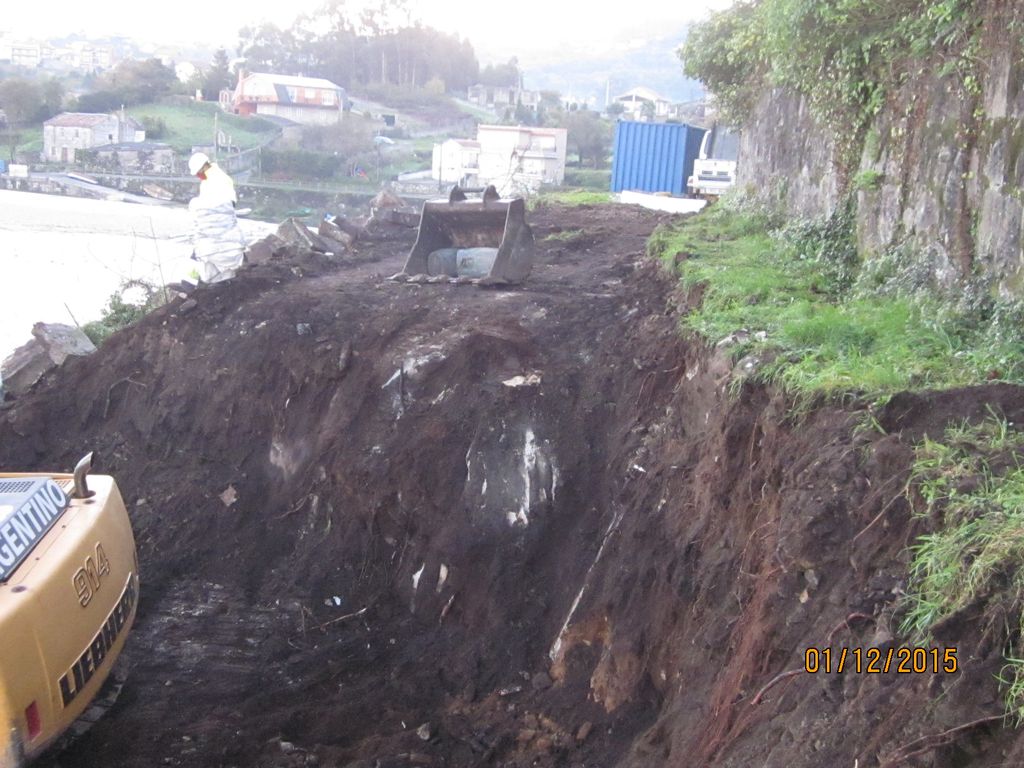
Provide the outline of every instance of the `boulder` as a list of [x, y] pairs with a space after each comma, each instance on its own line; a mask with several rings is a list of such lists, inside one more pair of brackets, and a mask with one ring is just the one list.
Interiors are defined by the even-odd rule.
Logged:
[[48, 372], [61, 365], [70, 357], [84, 356], [96, 351], [96, 347], [79, 328], [62, 324], [35, 323], [32, 330], [33, 338], [7, 356], [0, 368], [5, 391], [16, 396], [25, 393]]
[[370, 207], [371, 211], [375, 212], [379, 210], [386, 209], [401, 208], [405, 206], [405, 202], [399, 197], [387, 190], [381, 190], [373, 199], [370, 203]]
[[318, 236], [339, 244], [338, 248], [346, 250], [350, 249], [356, 238], [348, 232], [340, 227], [336, 222], [325, 217], [320, 223], [318, 229]]
[[245, 254], [245, 260], [247, 264], [257, 265], [270, 263], [274, 259], [277, 252], [287, 245], [284, 240], [273, 233], [260, 240], [252, 243], [248, 247]]
[[354, 240], [358, 240], [363, 233], [364, 229], [364, 222], [359, 220], [354, 221], [349, 219], [343, 214], [340, 213], [335, 215], [325, 215], [324, 220], [328, 222], [333, 226], [341, 230], [351, 236]]
[[327, 240], [311, 230], [300, 220], [293, 218], [289, 218], [279, 226], [276, 235], [288, 244], [311, 251], [326, 254], [334, 254], [338, 246]]

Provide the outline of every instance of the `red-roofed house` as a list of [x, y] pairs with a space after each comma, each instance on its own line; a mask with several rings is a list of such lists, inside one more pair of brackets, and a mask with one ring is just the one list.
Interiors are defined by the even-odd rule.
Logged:
[[341, 87], [325, 79], [262, 73], [246, 74], [240, 71], [238, 83], [233, 91], [221, 91], [220, 104], [227, 111], [242, 115], [260, 114], [283, 118], [305, 125], [329, 125], [339, 123], [342, 118], [345, 92]]

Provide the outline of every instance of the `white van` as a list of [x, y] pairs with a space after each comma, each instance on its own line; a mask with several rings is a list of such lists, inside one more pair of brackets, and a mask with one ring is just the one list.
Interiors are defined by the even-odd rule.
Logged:
[[735, 185], [738, 152], [739, 148], [739, 132], [731, 128], [717, 125], [706, 132], [703, 138], [698, 158], [694, 164], [693, 175], [687, 180], [687, 192], [692, 195], [705, 197], [712, 196], [716, 197]]

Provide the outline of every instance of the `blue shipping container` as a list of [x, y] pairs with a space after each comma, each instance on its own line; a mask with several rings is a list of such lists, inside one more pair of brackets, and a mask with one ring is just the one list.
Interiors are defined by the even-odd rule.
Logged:
[[705, 130], [684, 124], [619, 121], [616, 127], [611, 183], [611, 192], [632, 191], [684, 193], [687, 179], [692, 173]]

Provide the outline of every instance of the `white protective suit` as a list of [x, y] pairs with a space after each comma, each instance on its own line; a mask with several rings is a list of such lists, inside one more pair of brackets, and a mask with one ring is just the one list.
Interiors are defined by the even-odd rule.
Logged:
[[189, 208], [193, 216], [193, 226], [192, 241], [196, 258], [202, 263], [202, 280], [210, 284], [232, 278], [242, 264], [246, 242], [237, 221], [234, 205], [237, 199], [232, 179], [216, 165], [210, 165], [205, 174], [206, 178], [201, 181], [199, 194], [189, 202]]

